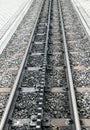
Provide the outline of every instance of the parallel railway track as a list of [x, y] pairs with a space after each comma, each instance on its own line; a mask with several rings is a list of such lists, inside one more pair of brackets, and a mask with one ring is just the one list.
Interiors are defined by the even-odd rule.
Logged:
[[40, 11], [38, 14], [36, 21], [35, 26], [33, 30], [29, 45], [28, 47], [25, 55], [19, 72], [16, 81], [14, 85], [6, 108], [2, 118], [0, 126], [1, 128], [0, 130], [55, 130], [60, 130], [60, 128], [74, 130], [81, 130], [81, 126], [78, 111], [75, 92], [73, 84], [72, 74], [71, 71], [68, 51], [64, 27], [61, 7], [60, 0], [46, 0], [41, 3]]

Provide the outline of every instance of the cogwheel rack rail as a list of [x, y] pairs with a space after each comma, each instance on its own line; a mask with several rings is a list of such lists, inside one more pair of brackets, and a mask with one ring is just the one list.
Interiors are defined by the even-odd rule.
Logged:
[[[6, 107], [3, 116], [1, 120], [0, 129], [1, 130], [6, 130], [8, 127], [8, 122], [10, 122], [11, 113], [13, 113], [12, 107], [13, 102], [16, 101], [18, 91], [22, 88], [20, 88], [19, 89], [18, 84], [20, 84], [22, 79], [22, 76], [27, 68], [29, 68], [26, 65], [28, 58], [28, 52], [29, 54], [31, 53], [30, 51], [32, 47], [32, 43], [33, 43], [35, 36], [33, 35], [35, 35], [37, 31], [36, 27], [38, 26], [40, 17], [41, 17], [42, 10], [44, 6], [44, 0], [43, 0], [40, 7], [36, 21], [32, 33], [29, 44], [28, 46], [25, 54], [19, 71], [16, 79], [12, 90]], [[37, 110], [36, 127], [35, 129], [38, 130], [42, 130], [41, 126], [43, 117], [43, 110], [44, 96], [45, 90], [44, 92], [45, 86], [45, 80], [47, 65], [48, 48], [49, 36], [50, 25], [51, 15], [52, 4], [52, 0], [49, 0], [48, 13], [46, 28], [46, 32], [44, 45], [44, 53], [42, 54], [43, 56], [43, 63], [41, 67], [39, 68], [41, 71], [41, 79], [40, 86], [38, 88], [37, 107], [38, 105]], [[68, 51], [67, 46], [65, 34], [63, 22], [62, 12], [61, 9], [60, 0], [58, 0], [60, 18], [62, 34], [63, 38], [63, 43], [64, 55], [66, 68], [66, 72], [68, 84], [69, 101], [70, 107], [73, 123], [73, 130], [81, 130], [80, 122], [78, 113], [76, 100], [72, 77], [70, 66]], [[43, 36], [43, 34], [41, 33], [37, 36]], [[15, 102], [14, 105], [15, 107]]]

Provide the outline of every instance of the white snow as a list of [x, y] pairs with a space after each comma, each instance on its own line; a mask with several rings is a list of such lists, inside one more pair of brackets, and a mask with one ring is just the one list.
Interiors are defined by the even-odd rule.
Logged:
[[4, 49], [8, 43], [8, 42], [15, 31], [23, 18], [30, 7], [33, 1], [34, 0], [0, 0], [0, 55]]
[[20, 9], [22, 5], [26, 2], [28, 1], [26, 0], [0, 0], [0, 31], [1, 29], [8, 21], [19, 9], [19, 7]]

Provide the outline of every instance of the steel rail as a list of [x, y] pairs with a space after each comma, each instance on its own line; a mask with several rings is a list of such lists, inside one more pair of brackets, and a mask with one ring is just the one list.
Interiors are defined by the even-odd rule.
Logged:
[[71, 71], [69, 59], [69, 56], [67, 46], [65, 33], [63, 19], [62, 13], [60, 0], [58, 0], [59, 9], [60, 17], [61, 26], [63, 38], [64, 49], [65, 53], [65, 58], [66, 66], [67, 70], [66, 68], [67, 73], [67, 77], [69, 85], [69, 89], [70, 95], [69, 94], [70, 98], [70, 103], [72, 104], [70, 104], [72, 108], [72, 112], [74, 121], [74, 129], [77, 130], [81, 130], [80, 121], [78, 111], [76, 100], [75, 92], [73, 82]]
[[42, 70], [42, 82], [41, 80], [42, 83], [40, 87], [40, 93], [43, 94], [39, 96], [41, 97], [37, 97], [40, 99], [38, 105], [39, 106], [38, 111], [39, 112], [37, 117], [37, 121], [36, 130], [41, 130], [42, 128], [41, 127], [43, 116], [43, 105], [39, 105], [39, 104], [43, 104], [44, 96], [45, 82], [46, 70], [47, 64], [47, 60], [48, 46], [49, 36], [50, 24], [51, 10], [52, 0], [50, 0], [49, 3], [48, 19], [47, 28], [46, 34], [45, 47], [44, 58]]
[[51, 11], [52, 0], [50, 0], [50, 5], [49, 9], [48, 22], [47, 31], [46, 42], [45, 51], [45, 55], [46, 59], [45, 57], [44, 59], [46, 63], [47, 66], [47, 58], [48, 46], [49, 34], [50, 27], [50, 23]]
[[14, 84], [11, 92], [6, 106], [4, 113], [3, 113], [0, 125], [0, 130], [4, 130], [6, 123], [6, 122], [8, 118], [9, 113], [14, 97], [15, 93], [17, 89], [18, 83], [22, 72], [23, 68], [27, 55], [29, 49], [33, 36], [36, 26], [38, 22], [39, 17], [40, 15], [44, 0], [42, 0], [41, 5], [40, 3], [40, 7], [38, 11], [37, 18], [36, 18], [32, 33], [30, 39], [28, 46], [24, 55], [24, 57], [20, 66], [20, 68], [18, 72], [18, 75], [17, 76]]

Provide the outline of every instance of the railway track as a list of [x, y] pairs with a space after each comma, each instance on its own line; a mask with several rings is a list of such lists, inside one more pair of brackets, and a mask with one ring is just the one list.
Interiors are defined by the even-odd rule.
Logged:
[[81, 123], [79, 117], [78, 109], [77, 106], [76, 95], [73, 83], [73, 78], [72, 76], [67, 45], [66, 40], [65, 32], [64, 28], [62, 12], [61, 8], [61, 4], [59, 0], [44, 0], [41, 4], [40, 10], [37, 17], [34, 29], [33, 30], [29, 45], [25, 54], [22, 64], [15, 83], [12, 90], [8, 103], [2, 118], [0, 126], [1, 128], [0, 130], [67, 130], [65, 129], [74, 130], [81, 130]]

